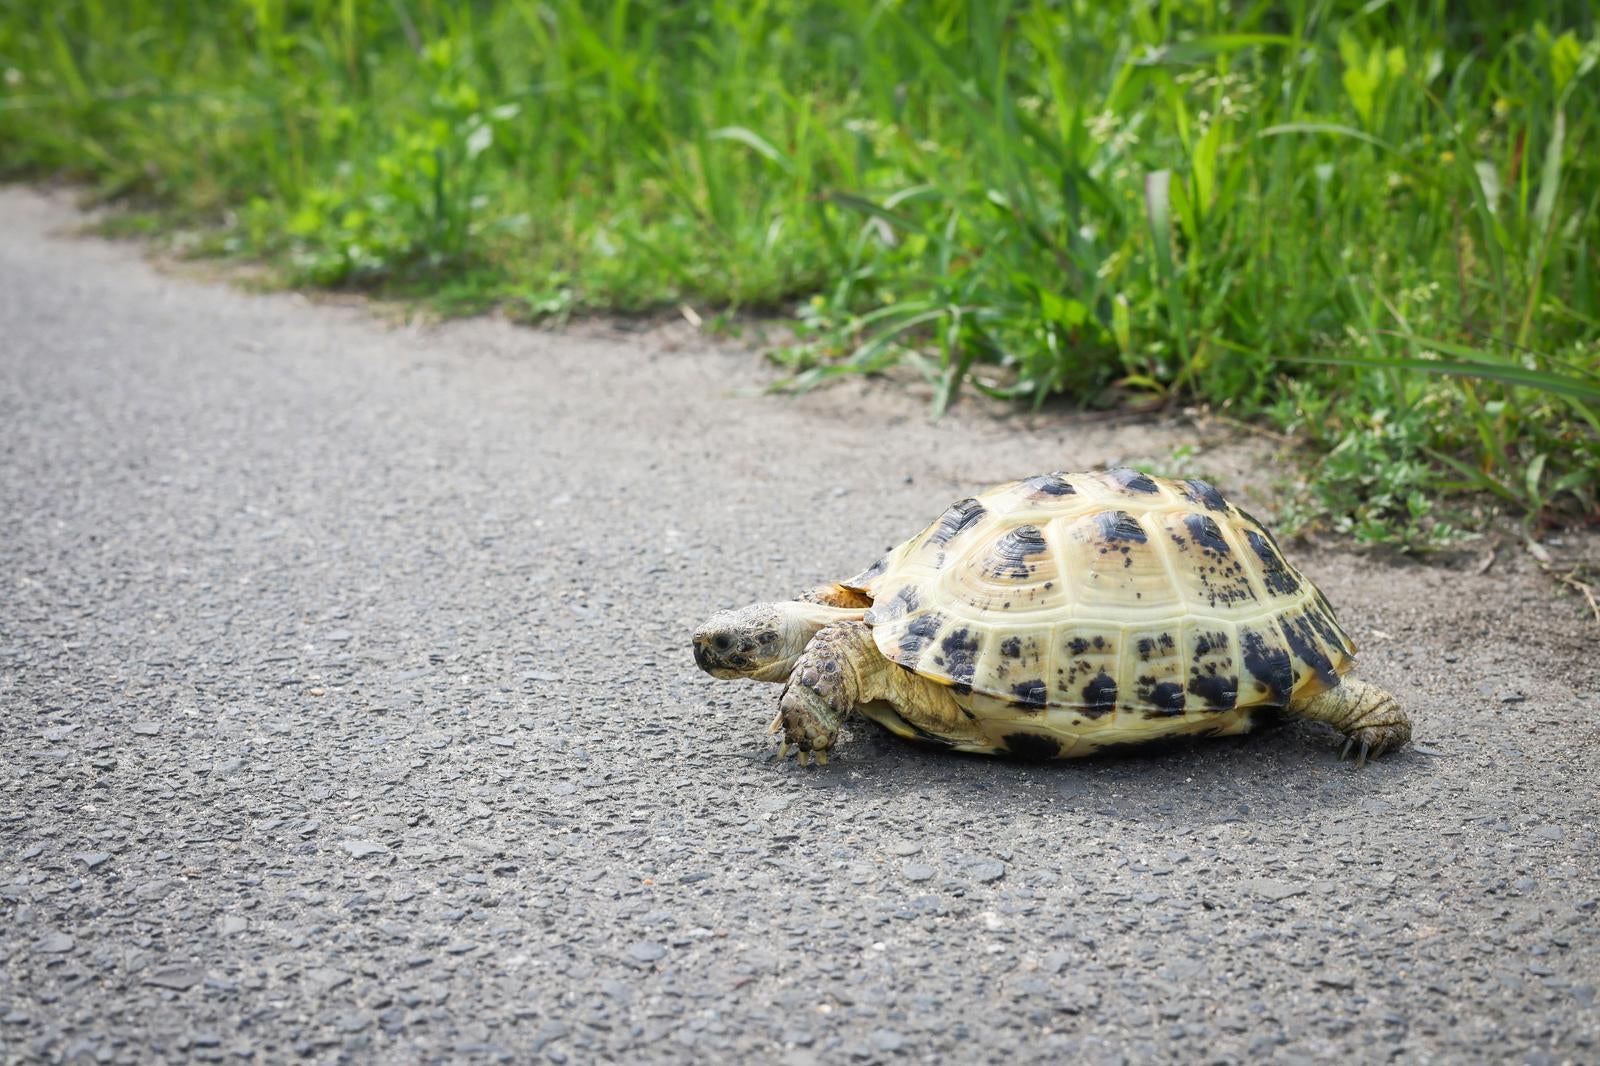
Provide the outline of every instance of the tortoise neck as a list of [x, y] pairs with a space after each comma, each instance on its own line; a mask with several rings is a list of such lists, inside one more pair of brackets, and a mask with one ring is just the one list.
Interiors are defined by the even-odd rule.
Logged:
[[786, 681], [797, 662], [818, 632], [827, 626], [838, 622], [862, 620], [867, 608], [841, 608], [797, 600], [777, 602], [771, 605], [781, 619], [784, 653], [781, 659], [753, 675], [759, 681]]

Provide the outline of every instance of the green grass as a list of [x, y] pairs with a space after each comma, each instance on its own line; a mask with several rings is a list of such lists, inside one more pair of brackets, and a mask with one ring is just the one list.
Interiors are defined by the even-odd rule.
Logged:
[[530, 319], [678, 304], [792, 315], [801, 341], [775, 354], [802, 384], [909, 362], [932, 381], [941, 409], [967, 388], [1032, 404], [1062, 393], [1087, 406], [1205, 404], [1303, 437], [1310, 488], [1290, 509], [1294, 523], [1328, 522], [1365, 540], [1425, 545], [1474, 520], [1454, 513], [1487, 495], [1534, 522], [1597, 516], [1600, 422], [1600, 33], [1586, 3], [1149, 0], [1141, 3], [737, 2], [288, 0], [173, 5], [165, 0], [0, 0], [0, 174], [68, 173], [147, 212], [141, 223], [200, 232], [207, 252], [267, 259], [295, 283], [423, 294], [456, 311], [498, 304]]

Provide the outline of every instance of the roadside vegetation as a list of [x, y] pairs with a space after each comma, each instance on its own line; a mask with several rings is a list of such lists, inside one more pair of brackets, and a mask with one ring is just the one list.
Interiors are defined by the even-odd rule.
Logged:
[[690, 305], [706, 316], [749, 310], [792, 319], [798, 341], [774, 352], [798, 386], [907, 363], [928, 377], [941, 409], [967, 388], [1033, 405], [1058, 395], [1093, 409], [1195, 405], [1303, 439], [1306, 487], [1289, 519], [1413, 547], [1451, 538], [1488, 499], [1534, 523], [1596, 519], [1600, 448], [1600, 30], [1588, 3], [1491, 0], [1061, 3], [712, 1], [695, 4], [558, 0], [276, 0], [183, 4], [159, 0], [0, 0], [0, 174], [79, 178], [123, 207], [122, 226], [197, 235], [199, 252], [268, 260], [293, 284], [378, 288], [460, 311], [498, 305], [529, 319]]

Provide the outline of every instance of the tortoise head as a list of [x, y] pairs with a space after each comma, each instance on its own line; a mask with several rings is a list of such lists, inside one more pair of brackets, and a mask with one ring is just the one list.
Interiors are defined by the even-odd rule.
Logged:
[[756, 603], [742, 608], [718, 612], [699, 627], [693, 635], [694, 658], [698, 666], [715, 677], [726, 679], [743, 678], [774, 682], [785, 681], [815, 633], [830, 622], [863, 616], [863, 610], [840, 609], [801, 601]]

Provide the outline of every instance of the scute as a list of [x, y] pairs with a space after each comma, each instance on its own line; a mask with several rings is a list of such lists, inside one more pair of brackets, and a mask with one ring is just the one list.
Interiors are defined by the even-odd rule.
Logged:
[[1332, 686], [1351, 665], [1354, 648], [1321, 593], [1288, 563], [1267, 528], [1202, 481], [1170, 481], [1126, 469], [1087, 474], [1050, 473], [995, 487], [952, 506], [930, 525], [844, 585], [874, 597], [865, 619], [882, 654], [905, 668], [949, 685], [974, 722], [991, 723], [996, 749], [1045, 750], [1055, 737], [1066, 752], [1076, 744], [1136, 742], [1174, 733], [1233, 732], [1248, 729], [1256, 711], [1285, 706], [1292, 697]]
[[1191, 607], [1232, 615], [1254, 614], [1262, 608], [1256, 585], [1250, 579], [1251, 558], [1243, 554], [1235, 538], [1229, 535], [1230, 523], [1225, 519], [1219, 523], [1213, 515], [1188, 511], [1176, 511], [1162, 516], [1162, 528], [1167, 554], [1171, 557], [1173, 581], [1184, 602]]

